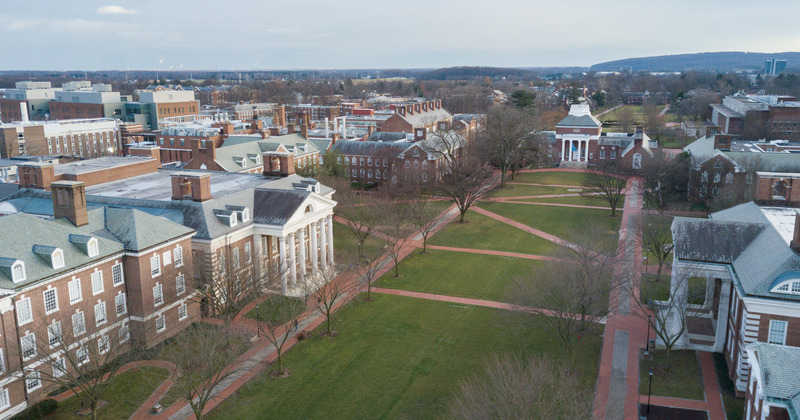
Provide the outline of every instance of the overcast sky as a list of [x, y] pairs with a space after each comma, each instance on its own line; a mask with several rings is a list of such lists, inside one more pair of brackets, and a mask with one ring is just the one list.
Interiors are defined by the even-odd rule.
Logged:
[[745, 1], [741, 0], [613, 0], [531, 1], [351, 0], [246, 1], [160, 0], [65, 1], [61, 0], [17, 1], [0, 2], [0, 70], [198, 69], [301, 69], [416, 68], [463, 66], [588, 66], [599, 62], [632, 57], [712, 51], [739, 51], [772, 52], [800, 50], [800, 0]]

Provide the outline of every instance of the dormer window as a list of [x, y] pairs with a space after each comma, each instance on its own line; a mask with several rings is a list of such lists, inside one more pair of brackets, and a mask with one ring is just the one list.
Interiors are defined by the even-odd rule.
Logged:
[[21, 282], [26, 280], [26, 274], [24, 262], [18, 260], [11, 266], [12, 280], [15, 283]]
[[59, 269], [64, 267], [65, 266], [64, 255], [62, 250], [61, 249], [57, 249], [53, 252], [52, 257], [52, 267], [55, 269]]
[[69, 241], [74, 244], [90, 257], [94, 257], [99, 255], [99, 249], [98, 242], [97, 238], [91, 236], [85, 235], [69, 234]]
[[773, 286], [770, 291], [774, 293], [796, 295], [800, 295], [800, 271], [788, 271], [778, 276], [773, 283]]
[[88, 241], [87, 246], [87, 253], [89, 257], [94, 257], [98, 255], [99, 253], [98, 242], [96, 238], [93, 238]]
[[241, 214], [242, 222], [248, 222], [250, 219], [249, 209], [246, 207], [242, 210]]

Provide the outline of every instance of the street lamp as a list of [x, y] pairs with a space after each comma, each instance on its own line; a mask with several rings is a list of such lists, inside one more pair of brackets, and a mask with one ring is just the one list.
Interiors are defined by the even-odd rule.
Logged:
[[650, 315], [648, 315], [648, 323], [646, 349], [644, 354], [647, 356], [648, 355], [649, 355], [650, 340], [649, 337], [651, 322], [652, 316]]
[[648, 415], [650, 412], [650, 403], [652, 384], [653, 370], [654, 369], [650, 368], [648, 374], [649, 372], [649, 379], [648, 394], [647, 413]]

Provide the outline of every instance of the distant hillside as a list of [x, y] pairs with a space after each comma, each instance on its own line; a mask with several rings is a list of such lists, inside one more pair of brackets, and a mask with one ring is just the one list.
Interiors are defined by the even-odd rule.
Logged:
[[631, 58], [606, 62], [593, 65], [589, 70], [596, 71], [618, 71], [622, 70], [643, 71], [706, 71], [725, 72], [755, 70], [763, 69], [765, 60], [774, 58], [787, 60], [787, 67], [797, 69], [800, 65], [800, 52], [764, 53], [734, 52], [711, 52], [705, 53], [671, 55], [648, 57]]
[[559, 73], [577, 69], [584, 70], [577, 68], [509, 68], [487, 67], [450, 67], [420, 72], [417, 77], [423, 80], [468, 80], [488, 77], [493, 79], [505, 77], [515, 79], [533, 79], [545, 74], [558, 72]]

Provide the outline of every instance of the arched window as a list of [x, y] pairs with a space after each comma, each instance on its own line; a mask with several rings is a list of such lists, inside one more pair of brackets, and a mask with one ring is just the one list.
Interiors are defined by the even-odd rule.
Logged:
[[641, 164], [642, 156], [640, 153], [636, 153], [633, 155], [632, 162], [632, 169], [641, 169]]
[[87, 244], [88, 248], [88, 256], [91, 257], [97, 256], [99, 254], [98, 243], [97, 238], [93, 238], [89, 240]]
[[422, 169], [427, 169], [428, 165], [428, 161], [426, 160], [422, 162]]
[[54, 269], [56, 269], [63, 268], [65, 264], [63, 251], [61, 249], [57, 249], [53, 252], [52, 257], [52, 265]]
[[24, 262], [20, 261], [16, 261], [12, 266], [12, 281], [16, 283], [16, 282], [20, 282], [26, 280], [26, 275]]
[[733, 178], [734, 178], [732, 173], [727, 173], [725, 179], [725, 183], [729, 184], [733, 183]]

